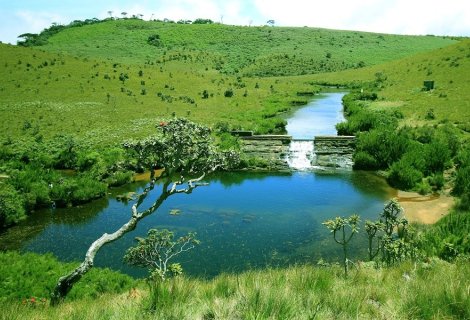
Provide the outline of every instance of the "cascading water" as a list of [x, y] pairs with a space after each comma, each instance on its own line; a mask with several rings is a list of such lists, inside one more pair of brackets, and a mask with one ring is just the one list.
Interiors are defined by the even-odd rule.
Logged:
[[314, 150], [314, 145], [312, 140], [292, 140], [290, 144], [288, 155], [286, 160], [290, 168], [297, 170], [308, 170], [313, 168], [312, 163], [314, 160], [315, 155]]

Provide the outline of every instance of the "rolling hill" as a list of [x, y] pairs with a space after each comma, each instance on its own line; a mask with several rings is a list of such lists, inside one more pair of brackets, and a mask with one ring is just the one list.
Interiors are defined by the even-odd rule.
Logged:
[[306, 98], [297, 96], [297, 92], [315, 92], [319, 88], [311, 84], [310, 76], [288, 77], [283, 75], [297, 75], [349, 69], [352, 74], [362, 71], [364, 66], [371, 66], [414, 54], [448, 46], [457, 42], [451, 38], [403, 36], [308, 28], [242, 27], [215, 24], [191, 25], [129, 19], [119, 19], [78, 26], [74, 23], [47, 37], [43, 45], [29, 48], [0, 44], [1, 73], [5, 75], [0, 85], [0, 110], [4, 124], [0, 132], [2, 138], [21, 136], [31, 128], [38, 130], [46, 137], [65, 132], [72, 134], [94, 145], [99, 145], [120, 142], [129, 137], [142, 137], [152, 131], [154, 123], [162, 117], [183, 116], [212, 126], [217, 123], [228, 122], [232, 128], [250, 129], [260, 133], [275, 132], [279, 120], [276, 116], [295, 105], [306, 103]]

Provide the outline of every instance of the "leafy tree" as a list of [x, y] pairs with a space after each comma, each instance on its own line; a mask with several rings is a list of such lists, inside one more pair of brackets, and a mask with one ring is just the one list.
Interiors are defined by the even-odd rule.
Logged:
[[150, 288], [150, 310], [156, 310], [159, 300], [159, 296], [165, 282], [169, 276], [178, 276], [184, 271], [179, 263], [174, 263], [170, 264], [170, 260], [181, 254], [194, 248], [199, 242], [195, 237], [195, 233], [190, 233], [173, 241], [174, 233], [166, 229], [162, 230], [150, 229], [146, 238], [136, 238], [137, 245], [128, 249], [124, 257], [124, 261], [129, 264], [135, 266], [148, 268], [150, 273], [148, 280]]
[[[336, 243], [342, 245], [343, 249], [343, 262], [345, 275], [347, 278], [348, 272], [348, 268], [347, 247], [348, 243], [350, 242], [355, 233], [359, 233], [359, 229], [358, 225], [360, 221], [360, 217], [354, 214], [348, 218], [338, 217], [334, 219], [328, 220], [323, 223], [331, 232]], [[346, 229], [350, 228], [350, 233], [348, 236]], [[337, 237], [338, 233], [340, 234], [338, 239]]]
[[[158, 210], [165, 200], [175, 194], [190, 194], [196, 188], [207, 184], [201, 182], [207, 173], [226, 167], [239, 160], [233, 152], [220, 153], [214, 147], [209, 128], [191, 122], [185, 119], [176, 118], [168, 122], [161, 122], [157, 127], [157, 135], [141, 141], [128, 141], [124, 146], [136, 160], [136, 164], [151, 172], [150, 182], [136, 198], [135, 202], [132, 206], [130, 219], [113, 233], [105, 233], [91, 244], [87, 251], [83, 262], [75, 269], [68, 274], [60, 278], [53, 292], [51, 301], [53, 305], [60, 303], [66, 296], [76, 282], [93, 267], [95, 256], [102, 247], [121, 238], [125, 234], [135, 229], [139, 221]], [[144, 201], [156, 186], [161, 187], [161, 193], [149, 207], [141, 208]], [[155, 175], [156, 168], [161, 168], [161, 174]]]

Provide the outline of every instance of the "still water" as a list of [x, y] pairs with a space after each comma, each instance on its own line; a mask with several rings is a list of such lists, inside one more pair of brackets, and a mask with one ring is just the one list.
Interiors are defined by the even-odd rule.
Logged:
[[[189, 232], [196, 232], [201, 244], [193, 250], [181, 256], [180, 261], [187, 274], [209, 277], [225, 272], [237, 272], [252, 268], [271, 266], [282, 266], [298, 263], [315, 263], [320, 259], [335, 260], [340, 254], [340, 249], [333, 241], [329, 233], [321, 223], [326, 219], [358, 213], [364, 219], [375, 219], [381, 211], [384, 202], [390, 198], [391, 190], [383, 180], [367, 172], [338, 171], [334, 172], [297, 172], [280, 174], [266, 173], [225, 173], [211, 176], [209, 185], [195, 190], [191, 195], [179, 194], [168, 199], [157, 212], [141, 221], [136, 229], [121, 239], [103, 248], [97, 255], [96, 266], [109, 267], [137, 276], [144, 276], [146, 271], [124, 265], [122, 259], [126, 249], [133, 245], [135, 237], [144, 237], [150, 228], [167, 228], [180, 235]], [[114, 190], [108, 197], [80, 207], [39, 211], [26, 221], [0, 235], [0, 250], [13, 249], [43, 253], [50, 252], [63, 261], [81, 260], [90, 244], [105, 232], [112, 233], [130, 218], [132, 201], [126, 204], [115, 200], [116, 195], [126, 191], [141, 191], [144, 184], [140, 183]], [[353, 244], [355, 255], [359, 257], [365, 255], [365, 240], [358, 237]], [[146, 206], [159, 195], [158, 186], [147, 201]], [[179, 215], [171, 214], [177, 208]], [[326, 97], [334, 97], [338, 98], [337, 93]]]

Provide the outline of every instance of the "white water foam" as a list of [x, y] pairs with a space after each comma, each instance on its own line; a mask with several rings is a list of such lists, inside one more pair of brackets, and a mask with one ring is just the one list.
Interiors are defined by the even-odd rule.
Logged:
[[289, 151], [288, 155], [286, 160], [290, 168], [297, 170], [309, 170], [313, 168], [312, 163], [315, 157], [314, 150], [314, 145], [312, 140], [292, 140], [290, 144]]

